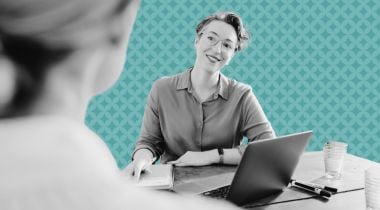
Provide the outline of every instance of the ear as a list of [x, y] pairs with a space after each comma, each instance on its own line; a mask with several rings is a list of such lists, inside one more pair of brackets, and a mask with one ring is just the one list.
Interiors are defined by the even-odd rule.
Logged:
[[197, 43], [198, 44], [199, 41], [201, 36], [198, 34], [197, 34], [195, 39], [194, 41], [194, 45], [195, 47]]
[[[1, 86], [0, 91], [0, 116], [7, 113], [5, 109], [9, 104], [13, 98], [17, 88], [17, 83], [16, 81], [17, 77], [16, 72], [16, 68], [15, 64], [4, 55], [1, 55], [1, 51], [0, 54], [0, 82]], [[5, 111], [5, 113], [1, 112]]]

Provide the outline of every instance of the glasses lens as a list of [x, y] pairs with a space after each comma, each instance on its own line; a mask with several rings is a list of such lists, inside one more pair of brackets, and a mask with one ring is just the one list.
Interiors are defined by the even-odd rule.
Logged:
[[212, 34], [208, 33], [210, 34], [206, 34], [206, 39], [207, 39], [209, 44], [212, 45], [214, 45], [218, 43], [219, 41], [218, 37], [216, 35]]
[[231, 50], [231, 51], [235, 50], [236, 47], [235, 44], [230, 41], [226, 41], [220, 40], [218, 36], [212, 33], [205, 33], [205, 37], [207, 41], [210, 46], [213, 45], [211, 46], [218, 44], [220, 41], [221, 43], [222, 49], [226, 50], [227, 51]]

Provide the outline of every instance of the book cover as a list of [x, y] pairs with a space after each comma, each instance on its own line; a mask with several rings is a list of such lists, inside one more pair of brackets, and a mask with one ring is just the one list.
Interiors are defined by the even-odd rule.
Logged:
[[169, 164], [156, 164], [158, 165], [153, 165], [151, 166], [149, 171], [142, 173], [139, 180], [137, 184], [137, 186], [150, 188], [151, 189], [169, 189], [173, 187], [174, 178], [173, 169], [173, 165]]

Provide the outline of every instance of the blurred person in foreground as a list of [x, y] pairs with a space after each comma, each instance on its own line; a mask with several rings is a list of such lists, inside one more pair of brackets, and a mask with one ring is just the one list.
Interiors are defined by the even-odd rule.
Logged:
[[132, 28], [139, 4], [137, 0], [13, 0], [0, 0], [0, 209], [151, 209], [233, 209], [231, 204], [198, 198], [189, 198], [144, 190], [136, 188], [123, 177], [107, 147], [101, 139], [87, 128], [83, 122], [87, 105], [91, 97], [106, 90], [115, 82], [122, 70], [129, 36]]

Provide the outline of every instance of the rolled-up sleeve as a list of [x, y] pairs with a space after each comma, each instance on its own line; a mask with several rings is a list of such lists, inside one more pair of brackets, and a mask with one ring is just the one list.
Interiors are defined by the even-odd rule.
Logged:
[[276, 136], [274, 131], [263, 110], [260, 104], [250, 88], [247, 92], [243, 100], [242, 115], [242, 121], [243, 119], [242, 126], [243, 134], [251, 141], [261, 139], [272, 138]]
[[153, 154], [155, 158], [159, 157], [163, 153], [165, 144], [163, 136], [161, 132], [161, 129], [159, 115], [158, 97], [158, 86], [156, 81], [153, 85], [148, 97], [142, 124], [139, 138], [137, 141], [135, 149], [133, 154], [140, 149], [146, 149], [150, 150]]
[[[242, 115], [242, 129], [243, 135], [247, 137], [249, 142], [251, 142], [255, 140], [271, 138], [276, 137], [276, 135], [261, 106], [256, 97], [253, 93], [251, 87], [245, 94], [243, 100]], [[244, 153], [247, 145], [241, 145], [237, 148], [240, 154]]]

